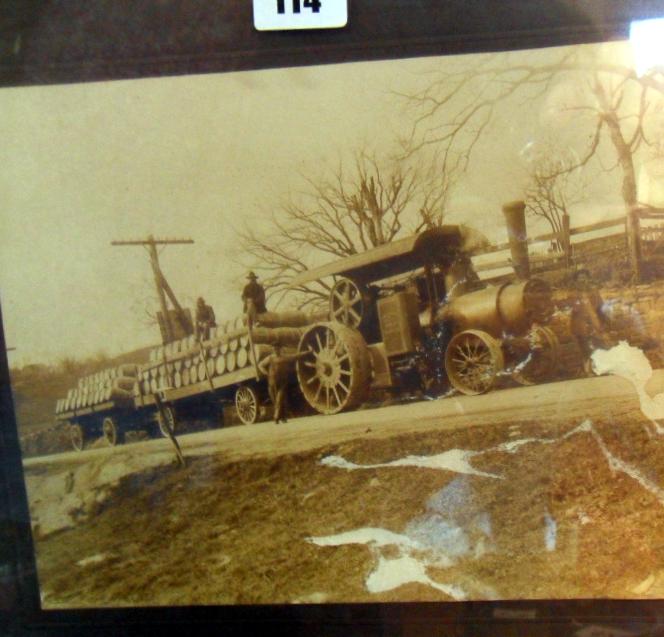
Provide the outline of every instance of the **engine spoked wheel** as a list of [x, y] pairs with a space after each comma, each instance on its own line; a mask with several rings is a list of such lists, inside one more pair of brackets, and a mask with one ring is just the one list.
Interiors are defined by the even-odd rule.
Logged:
[[235, 405], [237, 414], [243, 424], [254, 424], [259, 421], [260, 411], [260, 400], [256, 388], [250, 385], [242, 385], [235, 391]]
[[371, 364], [368, 348], [361, 334], [356, 330], [338, 323], [325, 323], [312, 326], [302, 336], [298, 349], [304, 356], [297, 361], [297, 375], [300, 388], [307, 402], [319, 413], [332, 414], [355, 407], [366, 399], [371, 379]]
[[365, 298], [359, 286], [353, 280], [346, 278], [341, 278], [335, 282], [330, 294], [329, 307], [331, 319], [351, 328], [358, 328], [362, 322], [366, 309]]
[[449, 381], [454, 388], [464, 394], [475, 395], [487, 392], [492, 388], [498, 375], [504, 368], [504, 359], [500, 343], [488, 333], [480, 330], [466, 330], [454, 336], [448, 345], [445, 355], [445, 368]]
[[517, 363], [511, 377], [517, 382], [523, 385], [532, 385], [550, 380], [556, 372], [559, 356], [559, 341], [553, 330], [547, 327], [535, 326], [531, 330], [528, 336], [529, 350], [521, 362]]
[[115, 446], [124, 443], [124, 431], [119, 426], [115, 419], [109, 416], [109, 417], [104, 418], [102, 425], [102, 432], [104, 438], [110, 446]]

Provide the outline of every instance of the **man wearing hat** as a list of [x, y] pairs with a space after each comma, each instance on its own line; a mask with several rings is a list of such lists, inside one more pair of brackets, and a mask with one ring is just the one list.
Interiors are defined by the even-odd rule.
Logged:
[[199, 297], [197, 301], [195, 323], [195, 332], [197, 340], [209, 340], [211, 328], [216, 326], [216, 320], [214, 311], [212, 307], [206, 303], [202, 297]]
[[242, 293], [242, 299], [244, 307], [244, 312], [247, 316], [247, 321], [249, 326], [254, 326], [256, 315], [267, 312], [265, 295], [265, 291], [262, 285], [257, 281], [257, 277], [253, 271], [250, 271], [247, 277], [249, 281], [245, 286]]

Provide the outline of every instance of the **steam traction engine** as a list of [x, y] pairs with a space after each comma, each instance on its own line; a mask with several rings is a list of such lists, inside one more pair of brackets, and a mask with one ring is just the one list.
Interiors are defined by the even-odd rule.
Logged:
[[303, 333], [298, 348], [303, 357], [296, 363], [299, 386], [308, 403], [320, 413], [331, 414], [356, 407], [366, 400], [372, 388], [403, 388], [405, 384], [443, 391], [449, 386], [465, 394], [479, 394], [489, 390], [501, 379], [511, 379], [522, 384], [532, 384], [552, 378], [556, 374], [558, 340], [553, 330], [545, 326], [554, 309], [550, 287], [541, 279], [529, 278], [494, 286], [483, 284], [475, 274], [470, 260], [476, 233], [464, 226], [443, 226], [345, 259], [305, 273], [292, 282], [297, 285], [330, 277], [336, 278], [329, 297], [329, 320], [309, 326]]
[[[481, 247], [480, 234], [464, 226], [441, 226], [308, 271], [292, 281], [293, 287], [324, 279], [333, 280], [327, 309], [313, 315], [302, 312], [266, 312], [258, 315], [251, 332], [242, 317], [217, 326], [201, 341], [191, 334], [162, 334], [165, 344], [151, 350], [149, 362], [106, 370], [83, 378], [56, 405], [56, 420], [69, 423], [73, 446], [80, 450], [91, 436], [102, 434], [111, 446], [123, 442], [125, 431], [136, 429], [174, 431], [177, 414], [190, 415], [195, 408], [233, 403], [239, 419], [248, 425], [267, 417], [268, 401], [265, 378], [257, 364], [277, 346], [300, 354], [291, 384], [318, 413], [331, 414], [353, 409], [366, 401], [372, 390], [444, 392], [452, 388], [464, 394], [480, 394], [507, 380], [529, 385], [554, 378], [558, 367], [559, 341], [549, 321], [554, 309], [550, 287], [543, 281], [529, 276], [523, 207], [505, 208], [516, 281], [489, 286], [478, 279], [470, 258]], [[181, 324], [191, 323], [180, 308]]]

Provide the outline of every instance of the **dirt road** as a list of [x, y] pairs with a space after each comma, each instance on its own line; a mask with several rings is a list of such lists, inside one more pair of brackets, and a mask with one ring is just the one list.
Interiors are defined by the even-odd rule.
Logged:
[[[302, 418], [277, 427], [271, 423], [198, 433], [179, 438], [189, 466], [177, 469], [168, 440], [26, 460], [25, 465], [45, 606], [476, 599], [522, 597], [661, 596], [664, 592], [664, 490], [662, 440], [642, 414], [632, 385], [612, 376], [494, 392], [480, 397], [461, 397], [365, 410], [333, 417]], [[664, 391], [664, 372], [658, 371], [647, 387], [652, 394]]]

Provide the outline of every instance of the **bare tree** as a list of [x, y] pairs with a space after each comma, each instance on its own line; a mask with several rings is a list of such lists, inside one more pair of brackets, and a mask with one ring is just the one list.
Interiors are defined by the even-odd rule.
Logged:
[[454, 177], [449, 171], [443, 171], [438, 157], [432, 155], [425, 162], [420, 155], [405, 159], [380, 159], [374, 154], [359, 150], [350, 162], [340, 161], [336, 169], [320, 176], [303, 176], [304, 190], [291, 196], [271, 214], [270, 221], [259, 228], [247, 225], [239, 231], [241, 255], [245, 265], [262, 272], [264, 282], [271, 295], [279, 301], [286, 289], [304, 294], [298, 296], [297, 304], [302, 307], [319, 303], [329, 297], [329, 287], [324, 282], [290, 288], [293, 277], [326, 260], [349, 256], [389, 242], [402, 235], [441, 225]]
[[567, 171], [584, 166], [596, 155], [601, 142], [605, 139], [613, 146], [615, 163], [607, 168], [619, 167], [622, 174], [622, 197], [628, 210], [636, 205], [636, 183], [633, 156], [645, 140], [643, 121], [649, 106], [649, 93], [664, 94], [664, 74], [656, 70], [639, 78], [631, 67], [604, 62], [594, 50], [584, 47], [563, 48], [557, 53], [546, 52], [548, 59], [531, 54], [529, 63], [523, 64], [524, 54], [519, 52], [516, 63], [513, 52], [476, 57], [449, 70], [441, 70], [423, 91], [405, 96], [414, 112], [414, 123], [408, 139], [404, 142], [411, 153], [429, 145], [461, 158], [462, 167], [466, 168], [477, 143], [490, 126], [499, 106], [508, 103], [515, 107], [514, 114], [518, 117], [519, 107], [531, 108], [563, 82], [572, 87], [558, 107], [575, 117], [575, 127], [583, 121], [587, 125], [586, 144], [575, 163], [562, 167]]
[[563, 237], [565, 222], [565, 217], [569, 218], [571, 208], [585, 199], [586, 182], [579, 173], [571, 168], [578, 160], [568, 151], [557, 150], [551, 145], [547, 145], [531, 162], [525, 194], [526, 211], [533, 216], [543, 219], [548, 223], [551, 229], [560, 238], [554, 242], [559, 250], [564, 250]]
[[512, 53], [475, 57], [472, 62], [443, 71], [421, 92], [406, 96], [416, 115], [407, 146], [410, 152], [429, 146], [435, 147], [446, 156], [452, 153], [461, 157], [462, 167], [466, 167], [480, 139], [489, 127], [499, 105], [532, 108], [553, 94], [553, 90], [566, 83], [568, 88], [566, 97], [559, 105], [559, 111], [574, 116], [573, 127], [579, 132], [586, 125], [585, 144], [575, 164], [562, 167], [565, 172], [584, 167], [593, 159], [602, 162], [605, 154], [598, 152], [607, 142], [613, 150], [613, 161], [603, 167], [608, 170], [619, 169], [621, 176], [621, 193], [626, 212], [627, 233], [633, 272], [636, 278], [640, 278], [640, 235], [637, 208], [637, 184], [634, 157], [643, 143], [650, 144], [644, 133], [644, 120], [651, 102], [651, 94], [664, 95], [664, 75], [659, 68], [639, 77], [633, 68], [604, 60], [597, 48], [575, 47], [562, 49], [558, 53], [529, 54], [527, 63], [523, 64], [524, 54], [520, 53], [516, 64]]

